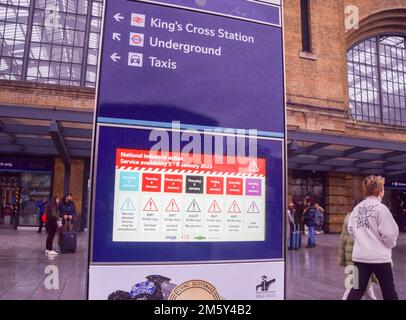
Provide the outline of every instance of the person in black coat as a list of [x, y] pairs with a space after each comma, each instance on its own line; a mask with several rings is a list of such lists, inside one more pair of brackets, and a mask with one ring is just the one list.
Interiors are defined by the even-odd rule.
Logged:
[[57, 255], [58, 253], [57, 252], [53, 250], [53, 243], [54, 239], [57, 229], [57, 221], [59, 218], [59, 198], [57, 197], [52, 197], [51, 201], [48, 202], [45, 210], [47, 219], [47, 226], [48, 234], [46, 242], [46, 254], [49, 256]]

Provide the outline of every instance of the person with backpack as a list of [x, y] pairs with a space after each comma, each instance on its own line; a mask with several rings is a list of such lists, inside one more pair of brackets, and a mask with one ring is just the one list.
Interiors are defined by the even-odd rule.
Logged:
[[316, 247], [315, 234], [316, 220], [318, 213], [316, 208], [315, 207], [315, 200], [312, 196], [307, 199], [307, 206], [306, 210], [304, 214], [303, 221], [304, 225], [307, 226], [308, 230], [308, 244], [305, 248], [312, 248]]
[[352, 236], [354, 240], [354, 247], [352, 255], [352, 259], [358, 275], [357, 280], [349, 294], [347, 300], [360, 300], [366, 291], [371, 274], [374, 273], [378, 279], [384, 300], [399, 300], [395, 287], [392, 266], [392, 250], [396, 245], [397, 240], [399, 233], [398, 227], [390, 211], [382, 202], [385, 193], [384, 189], [385, 181], [384, 177], [371, 175], [363, 181], [363, 190], [365, 199], [354, 208], [349, 218], [348, 231]]
[[49, 256], [54, 256], [59, 254], [57, 252], [53, 250], [53, 243], [54, 239], [57, 229], [57, 221], [59, 218], [59, 198], [57, 197], [52, 197], [51, 201], [49, 201], [46, 207], [46, 219], [48, 234], [46, 242], [46, 248], [45, 253]]
[[39, 228], [37, 232], [37, 233], [41, 233], [44, 225], [43, 216], [45, 214], [46, 208], [48, 204], [48, 200], [49, 199], [45, 198], [44, 199], [36, 203], [36, 206], [39, 210]]

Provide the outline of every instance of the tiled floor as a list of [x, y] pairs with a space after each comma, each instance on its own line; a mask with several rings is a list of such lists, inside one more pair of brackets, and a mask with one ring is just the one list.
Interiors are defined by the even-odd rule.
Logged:
[[[303, 248], [298, 251], [288, 251], [287, 258], [287, 298], [295, 300], [312, 300], [317, 299], [334, 300], [341, 299], [345, 290], [344, 287], [345, 275], [343, 267], [338, 266], [338, 246], [339, 236], [335, 235], [322, 235], [316, 237], [317, 247], [313, 249], [309, 249]], [[394, 273], [395, 283], [400, 299], [406, 299], [406, 234], [402, 233], [399, 238], [397, 247], [393, 251]], [[382, 298], [379, 288], [375, 287], [375, 293], [380, 300]], [[302, 243], [305, 243], [308, 237], [302, 236]]]
[[[78, 250], [76, 254], [70, 254], [60, 255], [51, 260], [45, 256], [44, 250], [46, 233], [38, 234], [33, 230], [18, 230], [0, 229], [0, 299], [86, 299], [87, 233], [78, 233]], [[296, 252], [289, 251], [287, 257], [287, 298], [304, 300], [309, 299], [341, 299], [344, 289], [344, 268], [337, 266], [337, 253], [338, 235], [323, 235], [317, 237], [318, 245], [314, 250], [304, 248]], [[406, 238], [406, 234], [402, 234], [399, 239], [397, 248], [394, 250], [395, 278], [398, 292], [401, 299], [406, 299]], [[45, 268], [49, 265], [57, 266], [59, 271], [59, 290], [46, 290], [44, 283], [46, 277]], [[380, 298], [379, 288], [376, 292]]]
[[[43, 300], [64, 299], [86, 299], [86, 293], [87, 242], [87, 234], [83, 233], [78, 233], [78, 246], [76, 254], [68, 254], [60, 255], [52, 259], [47, 258], [45, 254], [45, 245], [46, 235], [44, 230], [42, 234], [37, 234], [35, 230], [20, 230], [0, 229], [0, 299], [39, 299]], [[58, 267], [59, 275], [59, 289], [47, 290], [44, 285], [46, 277], [50, 274], [45, 274], [45, 268], [49, 265], [53, 265]], [[56, 249], [57, 238], [55, 238], [54, 245]]]

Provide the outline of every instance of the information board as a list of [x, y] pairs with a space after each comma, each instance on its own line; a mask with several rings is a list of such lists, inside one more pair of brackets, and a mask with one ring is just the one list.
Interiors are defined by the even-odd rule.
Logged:
[[[118, 149], [116, 155], [116, 164], [113, 241], [120, 241], [249, 241], [265, 241], [265, 159], [227, 157], [215, 161], [213, 155], [195, 155], [191, 160], [189, 154], [174, 154], [170, 152], [157, 153], [144, 150]], [[194, 163], [196, 158], [206, 162]]]
[[[284, 299], [284, 214], [286, 166], [285, 149], [286, 142], [282, 16], [282, 6], [280, 0], [106, 0], [104, 4], [103, 27], [98, 84], [92, 179], [91, 208], [92, 215], [89, 268], [89, 298], [117, 300], [126, 299]], [[239, 278], [239, 290], [235, 290], [235, 278]]]
[[178, 121], [185, 127], [192, 125], [196, 128], [204, 126], [227, 128], [255, 129], [268, 136], [283, 138], [285, 130], [284, 123], [284, 103], [282, 51], [282, 35], [280, 7], [261, 2], [242, 0], [225, 1], [209, 0], [202, 2], [193, 0], [181, 1], [138, 1], [118, 0], [106, 2], [106, 10], [100, 76], [98, 118], [99, 123], [151, 125], [165, 127], [173, 121]]

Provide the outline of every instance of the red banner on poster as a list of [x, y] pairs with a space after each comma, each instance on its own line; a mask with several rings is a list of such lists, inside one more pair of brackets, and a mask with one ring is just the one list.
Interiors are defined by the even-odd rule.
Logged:
[[198, 173], [205, 174], [209, 173], [214, 174], [226, 174], [240, 176], [265, 176], [266, 167], [264, 159], [249, 157], [241, 157], [219, 156], [204, 154], [200, 154], [192, 156], [188, 153], [156, 152], [151, 152], [147, 150], [129, 149], [117, 149], [116, 160], [116, 164], [117, 168], [122, 169], [150, 171], [158, 171], [178, 173]]

